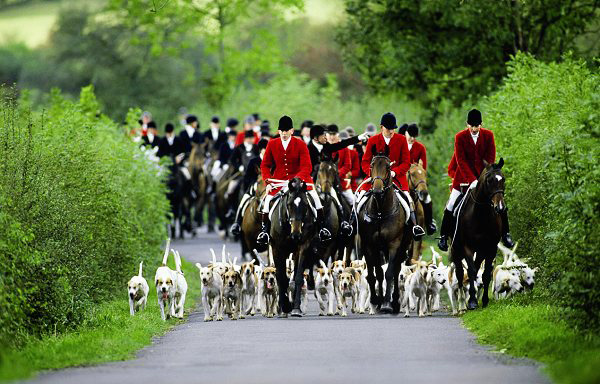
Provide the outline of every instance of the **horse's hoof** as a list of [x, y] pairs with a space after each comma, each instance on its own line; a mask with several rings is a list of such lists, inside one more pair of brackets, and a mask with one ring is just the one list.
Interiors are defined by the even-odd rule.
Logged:
[[392, 309], [393, 309], [392, 313], [394, 314], [398, 314], [400, 311], [400, 304], [398, 303], [392, 303]]
[[288, 314], [286, 313], [280, 313], [279, 315], [278, 313], [278, 318], [288, 318]]
[[385, 314], [389, 314], [393, 312], [393, 309], [390, 303], [389, 302], [385, 302], [387, 303], [382, 304], [380, 310], [380, 312]]
[[282, 312], [286, 313], [290, 313], [292, 310], [292, 305], [289, 301], [289, 300], [286, 299], [280, 304]]
[[468, 308], [469, 310], [473, 310], [477, 309], [478, 305], [477, 301], [469, 301], [468, 306]]
[[301, 311], [298, 309], [294, 309], [292, 310], [290, 315], [293, 317], [301, 317], [303, 316]]

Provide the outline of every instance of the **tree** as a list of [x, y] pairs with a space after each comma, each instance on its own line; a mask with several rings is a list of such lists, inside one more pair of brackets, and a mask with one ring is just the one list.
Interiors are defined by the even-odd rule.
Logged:
[[216, 0], [200, 2], [192, 0], [109, 0], [109, 9], [118, 13], [130, 27], [147, 32], [144, 37], [153, 45], [152, 53], [157, 54], [164, 50], [176, 56], [179, 48], [194, 39], [203, 38], [207, 53], [217, 55], [211, 72], [205, 74], [204, 78], [211, 88], [206, 93], [207, 100], [215, 106], [219, 106], [226, 95], [231, 92], [236, 83], [242, 80], [251, 80], [256, 76], [269, 72], [273, 64], [284, 62], [273, 49], [277, 47], [276, 38], [266, 29], [258, 29], [254, 35], [245, 37], [238, 27], [241, 21], [255, 18], [274, 19], [280, 18], [285, 10], [302, 8], [304, 0]]
[[587, 31], [592, 20], [596, 18], [600, 0], [431, 0], [426, 1], [404, 0], [346, 0], [347, 21], [339, 31], [338, 39], [342, 45], [345, 61], [360, 72], [366, 81], [373, 89], [380, 91], [400, 88], [434, 108], [442, 98], [447, 98], [458, 105], [467, 99], [489, 92], [506, 73], [505, 63], [519, 51], [528, 52], [543, 60], [556, 60], [569, 50], [576, 50], [575, 39]]

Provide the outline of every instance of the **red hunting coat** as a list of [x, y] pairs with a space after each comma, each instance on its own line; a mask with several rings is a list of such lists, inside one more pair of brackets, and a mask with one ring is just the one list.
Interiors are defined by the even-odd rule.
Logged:
[[[395, 133], [390, 140], [389, 149], [389, 157], [393, 164], [391, 170], [395, 172], [395, 176], [393, 181], [402, 191], [408, 191], [408, 184], [406, 175], [410, 167], [410, 155], [406, 138], [402, 135]], [[370, 178], [370, 164], [373, 157], [372, 148], [375, 144], [377, 152], [384, 152], [386, 144], [382, 134], [378, 134], [368, 139], [365, 152], [362, 159], [362, 168], [366, 175]], [[365, 182], [359, 190], [371, 189], [371, 184]]]
[[[245, 137], [245, 130], [243, 130], [237, 134], [235, 142], [235, 146], [237, 146], [241, 144], [243, 144]], [[259, 137], [257, 133], [255, 132], [253, 132], [254, 136], [254, 144], [257, 144], [259, 140]]]
[[347, 177], [345, 176], [352, 171], [352, 161], [350, 152], [352, 152], [347, 148], [343, 148], [333, 153], [333, 158], [338, 160], [338, 171], [340, 179], [341, 187], [342, 190], [347, 190], [351, 187], [350, 183], [346, 182]]
[[410, 155], [411, 163], [419, 163], [419, 159], [420, 160], [422, 161], [422, 165], [425, 170], [427, 169], [427, 165], [426, 148], [423, 144], [415, 140], [410, 150]]
[[469, 184], [478, 178], [485, 166], [484, 167], [483, 159], [490, 163], [494, 163], [496, 154], [494, 138], [492, 131], [482, 128], [479, 133], [479, 137], [475, 145], [469, 130], [464, 130], [456, 134], [455, 139], [455, 155], [457, 167], [452, 187], [454, 189], [460, 190], [460, 184], [465, 182]]
[[[292, 136], [286, 151], [284, 149], [280, 138], [269, 140], [261, 165], [261, 172], [263, 180], [268, 184], [270, 183], [269, 179], [286, 180], [291, 180], [296, 176], [308, 184], [314, 184], [311, 175], [312, 166], [307, 146], [302, 139]], [[277, 194], [278, 188], [270, 193], [272, 195]], [[312, 186], [307, 186], [310, 191]]]
[[448, 165], [447, 172], [448, 170], [448, 176], [453, 179], [454, 178], [456, 173], [457, 167], [456, 157], [454, 153], [453, 154], [449, 164]]

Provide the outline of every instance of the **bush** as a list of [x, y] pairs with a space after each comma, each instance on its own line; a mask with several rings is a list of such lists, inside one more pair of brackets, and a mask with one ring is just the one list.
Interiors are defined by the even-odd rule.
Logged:
[[127, 279], [136, 272], [139, 261], [144, 259], [148, 269], [160, 260], [157, 252], [164, 237], [164, 225], [167, 209], [164, 186], [153, 167], [145, 161], [136, 145], [120, 132], [118, 125], [98, 112], [98, 106], [91, 87], [83, 88], [79, 102], [68, 102], [54, 90], [49, 109], [40, 115], [31, 113], [25, 103], [18, 104], [12, 95], [14, 91], [4, 92], [0, 107], [0, 226], [0, 264], [2, 268], [0, 283], [0, 341], [16, 345], [28, 334], [38, 335], [49, 332], [61, 332], [82, 322], [88, 314], [93, 303], [97, 303], [114, 294], [114, 286], [125, 286]]
[[[508, 65], [508, 76], [499, 90], [481, 102], [485, 126], [494, 131], [497, 148], [497, 159], [503, 156], [506, 165], [503, 170], [507, 178], [506, 198], [511, 222], [511, 232], [519, 243], [519, 254], [530, 259], [532, 265], [541, 267], [537, 277], [536, 297], [546, 299], [563, 306], [575, 322], [585, 328], [597, 328], [600, 324], [600, 270], [597, 266], [600, 243], [599, 229], [600, 195], [600, 168], [597, 163], [600, 156], [600, 126], [597, 112], [600, 108], [600, 81], [597, 72], [591, 72], [584, 63], [567, 57], [560, 63], [542, 63], [527, 55], [519, 54]], [[445, 170], [453, 150], [451, 137], [463, 127], [468, 106], [459, 111], [446, 112], [434, 134], [426, 138], [434, 174], [443, 180], [443, 186], [436, 186], [436, 201], [441, 214], [447, 194]]]

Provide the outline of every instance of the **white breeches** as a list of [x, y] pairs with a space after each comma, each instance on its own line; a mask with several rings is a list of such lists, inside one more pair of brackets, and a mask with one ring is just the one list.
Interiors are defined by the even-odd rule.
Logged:
[[452, 189], [449, 199], [446, 206], [446, 210], [452, 212], [457, 199], [460, 195], [460, 191], [456, 189]]
[[236, 218], [240, 216], [239, 215], [243, 213], [243, 209], [245, 209], [245, 206], [251, 197], [251, 195], [247, 193], [245, 193], [242, 198], [237, 210], [236, 214]]
[[238, 180], [232, 180], [229, 182], [225, 196], [228, 196], [232, 194], [235, 190], [241, 181], [242, 180], [236, 179]]
[[347, 189], [347, 190], [342, 191], [342, 195], [351, 206], [354, 205], [355, 202], [355, 198], [354, 194], [351, 189]]
[[[314, 188], [311, 190], [307, 191], [308, 194], [311, 198], [313, 200], [314, 206], [317, 210], [323, 208], [321, 201], [315, 189]], [[270, 208], [270, 204], [273, 199], [274, 195], [271, 195], [267, 193], [263, 199], [261, 212], [264, 213], [269, 213]]]

